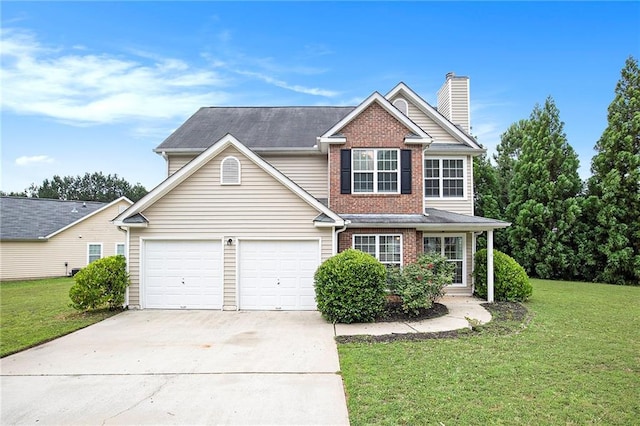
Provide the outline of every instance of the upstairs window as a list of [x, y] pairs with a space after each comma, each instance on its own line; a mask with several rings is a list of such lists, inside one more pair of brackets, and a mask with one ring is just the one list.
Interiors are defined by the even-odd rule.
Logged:
[[238, 159], [234, 157], [230, 156], [223, 159], [221, 165], [221, 185], [240, 185], [240, 163]]
[[430, 198], [464, 198], [464, 159], [441, 159], [425, 158], [424, 163], [424, 185], [425, 197]]
[[352, 169], [353, 193], [399, 193], [399, 150], [395, 149], [354, 149], [352, 152]]

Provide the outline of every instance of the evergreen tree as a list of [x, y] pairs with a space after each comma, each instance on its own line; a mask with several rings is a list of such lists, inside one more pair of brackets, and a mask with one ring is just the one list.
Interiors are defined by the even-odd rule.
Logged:
[[520, 126], [518, 133], [522, 136], [519, 156], [514, 168], [509, 188], [509, 205], [506, 212], [507, 219], [512, 222], [512, 226], [507, 230], [513, 256], [530, 274], [543, 278], [572, 278], [577, 271], [574, 228], [580, 215], [580, 208], [576, 196], [581, 192], [582, 184], [578, 174], [579, 162], [577, 154], [568, 143], [559, 116], [559, 112], [552, 98], [548, 97], [543, 107], [536, 105], [529, 119]]
[[597, 154], [593, 157], [591, 167], [592, 176], [588, 182], [588, 195], [587, 202], [593, 213], [591, 232], [594, 243], [594, 262], [596, 266], [596, 280], [619, 284], [640, 284], [640, 74], [637, 60], [630, 56], [626, 61], [615, 89], [615, 96], [608, 109], [608, 125], [595, 147]]
[[[497, 153], [493, 157], [496, 164], [496, 177], [498, 210], [499, 212], [497, 218], [501, 220], [509, 221], [506, 212], [508, 206], [510, 202], [509, 195], [510, 184], [513, 179], [514, 169], [520, 155], [521, 151], [522, 142], [524, 138], [524, 130], [528, 120], [520, 120], [509, 127], [501, 136], [501, 140], [496, 149]], [[495, 248], [506, 253], [513, 253], [508, 238], [508, 228], [506, 229], [499, 229], [494, 232], [494, 244]]]
[[[497, 173], [495, 168], [484, 154], [481, 156], [475, 157], [473, 166], [474, 186], [474, 215], [495, 219], [499, 219], [502, 217], [498, 200], [499, 196], [499, 190], [497, 178]], [[486, 237], [483, 235], [477, 239], [477, 249], [486, 248]]]

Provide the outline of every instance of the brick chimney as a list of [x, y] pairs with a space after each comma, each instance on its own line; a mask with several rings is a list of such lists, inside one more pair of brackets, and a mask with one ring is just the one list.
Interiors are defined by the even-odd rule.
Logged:
[[469, 77], [463, 76], [456, 76], [454, 72], [450, 72], [446, 74], [446, 81], [439, 90], [437, 96], [437, 110], [444, 116], [454, 124], [458, 126], [467, 133], [470, 133]]

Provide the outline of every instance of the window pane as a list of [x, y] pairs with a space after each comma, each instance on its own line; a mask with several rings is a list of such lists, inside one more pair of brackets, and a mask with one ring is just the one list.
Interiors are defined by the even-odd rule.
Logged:
[[460, 197], [464, 196], [464, 178], [463, 160], [446, 160], [442, 160], [443, 167], [442, 171], [443, 181], [443, 186], [442, 193], [444, 197]]
[[374, 171], [374, 162], [373, 158], [374, 152], [373, 150], [353, 150], [353, 170], [358, 171]]
[[370, 254], [375, 257], [376, 255], [376, 236], [354, 235], [354, 249], [356, 249], [364, 252]]
[[123, 244], [117, 244], [116, 249], [116, 254], [119, 255], [125, 255], [125, 245]]
[[397, 180], [398, 176], [397, 172], [392, 173], [386, 172], [378, 173], [378, 192], [397, 192], [398, 184]]
[[102, 249], [101, 245], [97, 244], [90, 244], [88, 249], [89, 253], [89, 257], [88, 259], [89, 263], [90, 263], [101, 258], [101, 249]]
[[387, 264], [396, 264], [400, 265], [401, 261], [401, 254], [400, 256], [401, 249], [400, 245], [401, 237], [398, 235], [394, 236], [379, 236], [380, 244], [380, 262]]
[[398, 169], [397, 160], [397, 150], [377, 150], [377, 162], [379, 171], [395, 171]]
[[374, 173], [365, 173], [359, 172], [354, 174], [353, 181], [354, 188], [354, 192], [373, 192], [374, 184]]
[[425, 253], [432, 252], [439, 254], [441, 254], [441, 237], [424, 237], [424, 247], [423, 249]]
[[424, 184], [425, 197], [440, 197], [440, 182], [439, 178], [440, 174], [439, 164], [439, 160], [435, 159], [424, 159], [424, 175], [425, 179]]

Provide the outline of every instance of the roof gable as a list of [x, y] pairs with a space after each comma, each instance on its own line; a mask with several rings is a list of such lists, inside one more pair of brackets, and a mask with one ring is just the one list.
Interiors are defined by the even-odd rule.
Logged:
[[140, 214], [147, 209], [191, 176], [228, 147], [232, 146], [247, 158], [274, 178], [280, 183], [306, 202], [320, 213], [325, 215], [333, 220], [335, 225], [342, 226], [343, 222], [340, 217], [268, 163], [253, 152], [232, 135], [227, 134], [186, 165], [173, 174], [127, 210], [114, 219], [114, 224], [122, 226], [146, 226], [146, 220], [139, 220], [145, 217]]
[[416, 143], [427, 144], [431, 143], [432, 139], [426, 132], [396, 108], [385, 98], [376, 91], [352, 111], [319, 137], [318, 138], [319, 142], [323, 145], [322, 150], [325, 151], [327, 144], [338, 143], [344, 143], [345, 139], [339, 133], [345, 126], [351, 122], [370, 106], [374, 103], [378, 103], [382, 108], [405, 126], [412, 133], [405, 138], [405, 143]]
[[130, 204], [134, 204], [124, 196], [110, 203], [87, 201], [75, 201], [48, 199], [16, 197], [2, 197], [0, 201], [0, 240], [6, 240], [25, 241], [46, 240], [82, 222], [124, 200]]
[[432, 106], [425, 101], [405, 84], [401, 82], [388, 93], [385, 97], [387, 99], [391, 99], [400, 94], [401, 94], [404, 99], [410, 102], [423, 112], [427, 116], [438, 124], [458, 141], [474, 149], [483, 150], [483, 148], [476, 142], [474, 138], [466, 133], [446, 118]]

